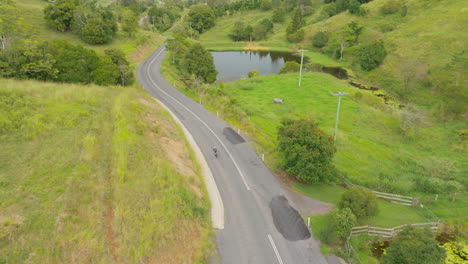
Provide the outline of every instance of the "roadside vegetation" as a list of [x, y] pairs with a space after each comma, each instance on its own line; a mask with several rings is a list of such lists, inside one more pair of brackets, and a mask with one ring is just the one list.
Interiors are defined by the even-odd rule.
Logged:
[[[0, 263], [205, 263], [212, 251], [211, 237], [210, 206], [198, 166], [182, 132], [166, 112], [135, 84], [135, 68], [147, 55], [163, 42], [161, 21], [149, 21], [146, 11], [160, 7], [138, 1], [98, 1], [80, 4], [75, 1], [60, 0], [53, 2], [38, 0], [20, 0], [16, 1], [0, 1], [0, 138], [2, 149], [0, 156]], [[168, 4], [164, 7], [172, 11]]]
[[32, 81], [19, 81], [0, 79], [0, 137], [2, 144], [0, 176], [0, 263], [68, 263], [111, 262], [135, 263], [148, 262], [167, 263], [172, 261], [196, 263], [203, 260], [210, 248], [209, 239], [211, 232], [208, 201], [199, 169], [181, 131], [167, 113], [142, 91], [134, 88], [88, 86], [57, 84]]

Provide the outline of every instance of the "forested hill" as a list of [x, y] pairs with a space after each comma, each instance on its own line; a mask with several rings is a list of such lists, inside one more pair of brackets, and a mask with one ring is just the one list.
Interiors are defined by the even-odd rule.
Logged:
[[[208, 48], [223, 49], [235, 47], [242, 48], [248, 45], [259, 48], [295, 50], [301, 48], [326, 55], [335, 61], [326, 60], [326, 64], [333, 64], [343, 66], [353, 70], [361, 81], [384, 88], [404, 103], [414, 103], [429, 110], [441, 119], [466, 118], [468, 94], [468, 83], [467, 79], [468, 59], [467, 50], [468, 36], [462, 29], [468, 26], [468, 18], [465, 0], [442, 1], [438, 0], [373, 0], [322, 0], [318, 1], [302, 0], [298, 1], [260, 0], [258, 1], [241, 1], [225, 3], [209, 2], [217, 14], [216, 26], [200, 36], [200, 41]], [[310, 63], [324, 63], [312, 59]]]

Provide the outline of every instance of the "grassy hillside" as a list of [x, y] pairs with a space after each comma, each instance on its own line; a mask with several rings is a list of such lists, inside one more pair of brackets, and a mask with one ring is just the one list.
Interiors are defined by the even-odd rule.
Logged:
[[[335, 160], [336, 167], [348, 174], [353, 181], [387, 191], [406, 193], [418, 190], [418, 177], [439, 174], [435, 177], [444, 177], [445, 173], [449, 174], [460, 183], [466, 184], [464, 177], [468, 172], [466, 141], [457, 135], [456, 131], [465, 127], [462, 122], [437, 123], [437, 120], [426, 118], [421, 126], [408, 134], [404, 134], [402, 117], [407, 109], [397, 110], [382, 104], [381, 100], [369, 93], [356, 91], [345, 83], [325, 74], [311, 73], [304, 75], [302, 87], [297, 87], [297, 74], [292, 74], [263, 77], [239, 81], [226, 86], [226, 93], [249, 117], [263, 133], [260, 137], [263, 145], [268, 145], [272, 152], [275, 147], [277, 128], [281, 119], [287, 117], [303, 117], [316, 119], [328, 134], [333, 134], [335, 118], [337, 98], [329, 94], [337, 91], [348, 92], [352, 95], [343, 98], [337, 143], [338, 150]], [[272, 105], [272, 97], [285, 99], [286, 105]], [[441, 165], [450, 172], [435, 172]]]
[[[254, 43], [240, 42], [233, 42], [227, 37], [235, 22], [240, 21], [252, 25], [258, 24], [263, 18], [271, 18], [272, 11], [257, 11], [239, 12], [218, 19], [215, 27], [201, 36], [200, 40], [204, 46], [210, 49], [226, 49], [261, 48], [287, 50], [294, 50], [300, 47], [309, 49], [308, 55], [311, 62], [327, 65], [341, 65], [353, 69], [360, 80], [380, 86], [405, 101], [416, 103], [441, 118], [450, 119], [453, 113], [463, 116], [468, 110], [465, 103], [468, 99], [467, 66], [468, 59], [466, 49], [468, 35], [463, 33], [460, 26], [468, 24], [465, 1], [411, 0], [406, 1], [407, 13], [403, 18], [400, 11], [386, 16], [381, 13], [381, 7], [392, 0], [375, 0], [362, 6], [367, 10], [366, 16], [358, 16], [345, 12], [329, 18], [323, 15], [322, 11], [325, 6], [322, 1], [313, 1], [314, 13], [306, 18], [306, 36], [303, 42], [294, 44], [285, 41], [285, 29], [292, 15], [288, 13], [286, 22], [282, 24], [275, 24], [274, 32], [266, 40]], [[345, 49], [343, 60], [336, 60], [322, 54], [320, 50], [312, 47], [311, 37], [320, 30], [330, 34], [329, 46], [323, 49], [329, 49], [338, 42], [345, 26], [352, 21], [356, 21], [365, 28], [359, 40], [361, 44], [370, 43], [376, 40], [384, 40], [388, 55], [380, 67], [370, 72], [361, 70], [353, 54], [357, 47]], [[411, 79], [406, 88], [404, 78], [408, 72]]]
[[[197, 91], [183, 88], [181, 90], [198, 100], [200, 96], [207, 108], [221, 113], [223, 118], [239, 127], [257, 143], [260, 153], [266, 152], [267, 162], [275, 168], [278, 164], [276, 149], [276, 138], [277, 128], [282, 118], [302, 117], [316, 119], [327, 134], [333, 134], [336, 110], [337, 98], [330, 94], [339, 91], [351, 93], [343, 98], [341, 108], [339, 129], [337, 141], [337, 151], [334, 162], [338, 169], [354, 182], [382, 191], [414, 195], [423, 198], [422, 202], [432, 208], [441, 218], [461, 219], [467, 216], [462, 212], [468, 208], [466, 201], [467, 147], [466, 139], [458, 135], [457, 131], [465, 127], [465, 123], [459, 121], [441, 122], [424, 112], [418, 112], [423, 118], [415, 124], [414, 128], [405, 127], [408, 121], [407, 116], [412, 114], [408, 108], [398, 109], [384, 104], [382, 100], [369, 92], [357, 89], [327, 74], [313, 73], [306, 73], [303, 77], [302, 87], [297, 87], [297, 74], [291, 74], [262, 76], [226, 84], [224, 88], [209, 86]], [[162, 70], [167, 79], [178, 87], [184, 87], [183, 83], [177, 81], [176, 71], [172, 67], [169, 60], [165, 60]], [[272, 98], [283, 98], [285, 105], [272, 105]], [[434, 193], [439, 193], [438, 203], [433, 202]]]
[[209, 240], [210, 235], [209, 205], [200, 173], [181, 131], [166, 112], [141, 90], [134, 88], [87, 86], [0, 79], [0, 140], [2, 147], [0, 154], [0, 263], [196, 263], [202, 261], [210, 247]]
[[[59, 32], [49, 27], [44, 18], [43, 10], [49, 3], [43, 0], [15, 0], [16, 5], [21, 11], [24, 17], [24, 21], [28, 28], [26, 29], [32, 33], [27, 37], [39, 40], [64, 39], [70, 42], [79, 44], [89, 48], [91, 48], [102, 54], [105, 48], [118, 48], [124, 51], [127, 55], [130, 62], [135, 63], [144, 59], [148, 52], [163, 43], [164, 38], [158, 33], [144, 30], [140, 28], [135, 36], [129, 37], [123, 32], [119, 31], [111, 43], [102, 45], [89, 45], [84, 42], [75, 34], [71, 32]], [[104, 5], [110, 3], [107, 1], [102, 1], [97, 1]]]

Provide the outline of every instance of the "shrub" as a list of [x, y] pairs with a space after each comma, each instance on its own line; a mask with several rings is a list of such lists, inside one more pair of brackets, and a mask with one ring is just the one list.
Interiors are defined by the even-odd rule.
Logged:
[[119, 81], [119, 72], [117, 67], [109, 56], [100, 56], [99, 61], [98, 67], [92, 74], [92, 76], [93, 82], [99, 85], [114, 85], [118, 83]]
[[387, 54], [387, 53], [385, 49], [383, 41], [378, 41], [367, 45], [365, 45], [359, 48], [357, 54], [358, 56], [358, 60], [362, 69], [366, 71], [368, 71], [372, 70], [376, 68], [382, 63], [385, 58]]
[[[249, 41], [251, 37], [254, 30], [253, 29], [250, 25], [245, 25], [242, 21], [241, 23], [240, 21], [235, 23], [229, 35], [230, 38], [234, 41]], [[255, 32], [260, 35], [262, 35], [260, 34], [266, 35], [265, 31], [263, 31], [263, 33], [259, 32]]]
[[339, 208], [350, 208], [351, 210], [358, 219], [364, 219], [378, 214], [378, 206], [377, 197], [373, 193], [366, 189], [358, 187], [352, 186], [345, 192], [344, 192], [338, 205]]
[[330, 4], [326, 6], [322, 9], [322, 13], [326, 15], [327, 17], [331, 17], [337, 14], [338, 13], [337, 10], [336, 6], [333, 2], [333, 4]]
[[349, 0], [336, 0], [335, 2], [336, 8], [336, 12], [339, 13], [347, 10], [349, 6]]
[[133, 70], [126, 58], [124, 52], [118, 49], [112, 48], [111, 49], [107, 49], [104, 51], [106, 55], [110, 57], [112, 61], [117, 67], [119, 75], [119, 81], [120, 85], [124, 86], [129, 85], [134, 82], [134, 75]]
[[381, 263], [384, 264], [443, 264], [446, 254], [444, 248], [440, 247], [429, 229], [425, 228], [425, 229], [411, 226], [407, 226], [398, 234], [395, 240], [391, 242], [389, 247], [386, 250], [386, 254], [383, 255]]
[[117, 31], [117, 22], [113, 13], [110, 9], [97, 7], [95, 2], [90, 2], [78, 7], [74, 13], [73, 24], [73, 28], [83, 41], [90, 44], [102, 44], [109, 43], [115, 35]]
[[259, 71], [255, 70], [253, 70], [248, 73], [248, 78], [253, 78], [259, 76]]
[[323, 132], [315, 121], [303, 119], [296, 120], [286, 119], [282, 121], [278, 131], [278, 147], [282, 160], [282, 165], [286, 172], [293, 175], [298, 179], [309, 183], [326, 182], [331, 180], [335, 176], [332, 161], [333, 156], [336, 150], [334, 146], [333, 138]]
[[259, 24], [255, 26], [252, 31], [252, 39], [255, 40], [261, 40], [266, 38], [267, 34], [267, 30], [264, 25], [260, 24]]
[[89, 83], [93, 81], [91, 75], [91, 73], [97, 69], [99, 64], [99, 58], [94, 50], [87, 49], [80, 45], [74, 45], [66, 41], [57, 39], [39, 44], [44, 50], [52, 55], [56, 62], [54, 67], [58, 70], [57, 81], [68, 82]]
[[269, 19], [263, 19], [259, 24], [264, 26], [267, 32], [272, 32], [274, 27], [274, 26], [273, 22]]
[[350, 233], [353, 227], [356, 225], [357, 221], [356, 217], [353, 213], [350, 208], [342, 208], [344, 209], [334, 210], [330, 213], [330, 221], [331, 231], [339, 238], [343, 240], [344, 239], [349, 236]]
[[71, 0], [60, 0], [50, 4], [44, 9], [44, 17], [48, 24], [52, 27], [59, 31], [63, 32], [71, 29], [73, 19], [73, 15], [76, 8], [75, 1]]
[[261, 3], [261, 9], [265, 11], [270, 10], [272, 7], [272, 1], [270, 0], [262, 0]]
[[294, 61], [287, 61], [284, 65], [280, 70], [279, 74], [289, 73], [294, 72], [298, 72], [300, 69], [300, 64]]
[[181, 11], [176, 8], [172, 8], [163, 6], [154, 5], [149, 9], [148, 14], [149, 20], [153, 25], [156, 29], [162, 32], [167, 30], [168, 29], [173, 25], [176, 20], [180, 18], [179, 11]]
[[348, 9], [351, 14], [361, 15], [365, 13], [363, 8], [361, 6], [360, 2], [357, 0], [350, 0], [349, 2]]
[[273, 10], [272, 21], [276, 23], [280, 23], [284, 22], [285, 12], [283, 8], [277, 8]]
[[303, 29], [299, 29], [299, 30], [293, 33], [287, 34], [287, 38], [289, 42], [296, 43], [297, 43], [303, 40], [305, 36], [305, 33]]
[[326, 46], [329, 38], [328, 39], [328, 34], [324, 32], [318, 32], [313, 36], [312, 41], [313, 46], [318, 48], [322, 48]]
[[387, 15], [396, 13], [401, 10], [402, 7], [405, 6], [404, 2], [400, 0], [389, 0], [380, 8], [380, 12], [384, 15]]

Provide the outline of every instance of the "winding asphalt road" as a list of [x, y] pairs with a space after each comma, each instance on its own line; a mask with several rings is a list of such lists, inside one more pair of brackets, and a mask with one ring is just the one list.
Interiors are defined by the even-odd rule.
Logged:
[[[294, 209], [288, 210], [287, 205], [286, 194], [277, 180], [266, 167], [248, 143], [224, 122], [195, 102], [181, 93], [167, 82], [160, 73], [160, 65], [166, 53], [164, 45], [151, 54], [138, 68], [137, 77], [143, 88], [169, 109], [183, 124], [192, 135], [204, 156], [213, 174], [224, 204], [224, 228], [216, 230], [217, 247], [222, 263], [283, 264], [302, 263], [327, 264], [326, 260], [320, 252], [317, 242], [311, 238], [308, 231], [304, 232], [305, 226], [303, 220], [294, 215]], [[212, 151], [213, 145], [219, 149], [219, 157], [215, 158]]]

